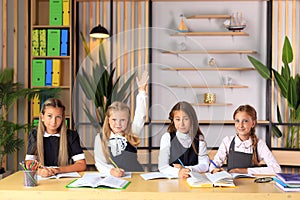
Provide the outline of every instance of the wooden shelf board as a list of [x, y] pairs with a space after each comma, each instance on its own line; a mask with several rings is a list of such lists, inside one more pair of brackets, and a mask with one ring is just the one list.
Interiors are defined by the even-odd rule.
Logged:
[[222, 67], [218, 68], [214, 67], [207, 67], [209, 68], [203, 67], [185, 67], [187, 68], [181, 67], [171, 67], [169, 68], [162, 68], [162, 70], [179, 71], [240, 71], [255, 70], [255, 68], [237, 67]]
[[72, 57], [68, 56], [33, 56], [32, 59], [69, 59]]
[[186, 85], [171, 85], [168, 87], [184, 88], [248, 88], [248, 86], [240, 85], [188, 85], [190, 86]]
[[57, 26], [43, 25], [33, 25], [32, 28], [35, 29], [68, 29], [71, 27], [69, 26]]
[[229, 32], [178, 32], [174, 34], [171, 34], [171, 36], [249, 36], [249, 34], [245, 32], [231, 32], [227, 31]]
[[69, 89], [72, 87], [68, 86], [33, 86], [30, 88], [58, 88], [65, 89]]
[[187, 17], [185, 18], [190, 19], [230, 19], [231, 16], [226, 14], [220, 15], [222, 14], [208, 14], [204, 15], [195, 15]]
[[233, 104], [231, 103], [210, 103], [212, 104], [208, 103], [194, 103], [191, 105], [198, 106], [230, 106]]
[[[234, 120], [199, 120], [198, 123], [201, 124], [230, 124], [230, 125], [234, 124]], [[166, 124], [170, 123], [170, 120], [152, 120], [151, 123], [154, 124]], [[257, 123], [261, 125], [268, 125], [269, 123], [269, 121], [263, 120], [258, 120]]]
[[168, 54], [255, 54], [258, 52], [251, 50], [186, 50], [184, 51], [164, 51], [161, 53]]

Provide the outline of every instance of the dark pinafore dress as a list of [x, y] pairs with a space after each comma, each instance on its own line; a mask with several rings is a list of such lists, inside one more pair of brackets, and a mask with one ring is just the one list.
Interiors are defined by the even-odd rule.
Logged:
[[[182, 161], [185, 166], [190, 166], [199, 164], [198, 163], [198, 156], [195, 152], [192, 146], [191, 146], [188, 148], [183, 147], [176, 136], [176, 133], [170, 133], [170, 140], [171, 144], [170, 149], [170, 157], [169, 162], [170, 166], [173, 166], [173, 164], [180, 164], [178, 158]], [[194, 139], [193, 142], [196, 148], [197, 152], [199, 152], [199, 140]]]
[[235, 151], [235, 137], [234, 137], [230, 144], [228, 157], [227, 162], [228, 165], [227, 170], [228, 171], [235, 168], [249, 168], [254, 167], [256, 166], [252, 164], [252, 159], [253, 153], [249, 154], [250, 153], [239, 152]]
[[144, 171], [144, 170], [141, 164], [138, 162], [137, 157], [137, 148], [133, 146], [127, 141], [127, 145], [125, 149], [120, 155], [114, 156], [112, 155], [110, 147], [109, 148], [110, 155], [112, 159], [117, 165], [119, 167], [125, 170], [125, 171], [134, 172], [140, 172]]

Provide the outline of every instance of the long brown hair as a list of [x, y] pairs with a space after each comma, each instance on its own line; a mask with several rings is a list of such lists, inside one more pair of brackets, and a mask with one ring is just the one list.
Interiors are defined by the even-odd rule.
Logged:
[[62, 117], [62, 122], [57, 131], [57, 133], [60, 133], [59, 156], [58, 154], [58, 166], [66, 166], [68, 163], [67, 139], [67, 129], [65, 121], [65, 107], [59, 99], [53, 98], [48, 98], [44, 103], [41, 109], [41, 114], [40, 114], [38, 126], [37, 131], [37, 153], [39, 161], [43, 166], [44, 164], [44, 146], [43, 141], [44, 133], [46, 129], [44, 123], [42, 122], [41, 115], [45, 115], [45, 110], [49, 107], [59, 108], [62, 109], [63, 116]]
[[[204, 141], [204, 136], [200, 129], [196, 113], [194, 109], [190, 103], [183, 101], [181, 101], [174, 105], [169, 114], [169, 118], [171, 121], [171, 122], [167, 130], [170, 134], [172, 134], [176, 133], [177, 130], [174, 123], [174, 112], [177, 111], [182, 111], [186, 113], [189, 117], [191, 121], [191, 125], [190, 129], [189, 134], [192, 139], [197, 139], [201, 141]], [[194, 150], [196, 154], [198, 154], [194, 142], [192, 142], [192, 147]]]
[[255, 123], [255, 125], [251, 128], [250, 132], [250, 136], [252, 141], [253, 154], [252, 159], [252, 164], [257, 165], [255, 166], [259, 165], [257, 151], [257, 147], [258, 139], [255, 133], [255, 127], [257, 123], [257, 113], [255, 109], [251, 106], [246, 104], [247, 105], [240, 105], [235, 111], [233, 115], [233, 119], [235, 119], [236, 114], [240, 112], [246, 112], [251, 118]]
[[113, 102], [108, 108], [106, 112], [106, 116], [104, 121], [103, 126], [102, 134], [100, 134], [102, 147], [102, 150], [107, 161], [109, 162], [108, 142], [109, 142], [110, 135], [112, 131], [110, 127], [109, 120], [109, 119], [113, 112], [120, 111], [126, 111], [128, 114], [128, 122], [127, 127], [122, 134], [132, 146], [138, 146], [140, 143], [140, 138], [133, 133], [132, 130], [132, 124], [130, 120], [130, 108], [124, 103], [116, 101], [117, 102]]

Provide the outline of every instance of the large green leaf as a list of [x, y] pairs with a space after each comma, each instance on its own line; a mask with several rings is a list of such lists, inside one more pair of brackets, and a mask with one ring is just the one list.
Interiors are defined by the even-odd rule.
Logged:
[[290, 70], [289, 66], [283, 66], [281, 70], [281, 75], [287, 82], [289, 80], [291, 76], [290, 71]]
[[282, 137], [283, 134], [282, 133], [278, 127], [276, 126], [272, 126], [272, 130], [273, 130], [275, 136], [278, 138]]
[[286, 82], [286, 81], [276, 70], [272, 69], [273, 73], [274, 73], [275, 79], [281, 91], [282, 95], [286, 98], [287, 98], [288, 82]]
[[259, 61], [253, 57], [252, 56], [248, 56], [249, 61], [250, 61], [255, 68], [263, 78], [268, 79], [272, 78], [271, 77], [270, 69]]
[[87, 43], [85, 38], [82, 32], [80, 32], [81, 37], [83, 44], [86, 55], [90, 58], [89, 59], [93, 61], [93, 59], [91, 55], [90, 50]]
[[286, 67], [287, 65], [293, 61], [293, 50], [289, 40], [287, 36], [286, 35], [282, 51], [282, 61]]
[[277, 104], [277, 118], [279, 123], [282, 123], [283, 122], [282, 119], [279, 107]]
[[92, 100], [94, 98], [96, 89], [95, 83], [91, 80], [91, 77], [86, 74], [84, 70], [82, 71], [82, 75], [80, 74], [77, 75], [77, 79], [81, 87], [87, 98], [87, 99]]
[[296, 98], [298, 98], [296, 87], [296, 83], [294, 79], [292, 77], [288, 82], [288, 91], [287, 100], [289, 104], [289, 107], [294, 108], [296, 111], [297, 107], [298, 99]]

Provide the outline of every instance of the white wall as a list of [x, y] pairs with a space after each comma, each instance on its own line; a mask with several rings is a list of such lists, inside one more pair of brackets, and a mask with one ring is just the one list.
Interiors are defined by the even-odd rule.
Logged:
[[[151, 110], [152, 116], [152, 120], [164, 120], [168, 119], [168, 114], [173, 105], [179, 101], [186, 101], [194, 103], [203, 101], [203, 93], [210, 92], [216, 93], [218, 103], [232, 103], [232, 106], [226, 106], [194, 107], [197, 113], [199, 120], [231, 120], [233, 112], [240, 104], [250, 104], [257, 109], [259, 120], [265, 120], [265, 82], [256, 71], [188, 71], [171, 71], [161, 70], [165, 67], [208, 67], [208, 61], [210, 57], [214, 57], [218, 67], [252, 67], [246, 55], [236, 55], [220, 54], [210, 55], [206, 54], [196, 55], [182, 55], [162, 54], [161, 51], [166, 50], [178, 50], [180, 43], [185, 43], [186, 50], [253, 50], [259, 53], [253, 56], [265, 61], [266, 45], [266, 2], [255, 1], [239, 2], [210, 2], [178, 2], [174, 3], [162, 2], [153, 2], [153, 56], [152, 77], [152, 105]], [[207, 14], [230, 14], [237, 11], [242, 12], [247, 22], [247, 26], [245, 30], [250, 36], [223, 36], [171, 37], [170, 34], [175, 32], [180, 22], [180, 13], [186, 17], [194, 15]], [[185, 21], [191, 31], [227, 31], [223, 25], [224, 19], [191, 19]], [[228, 126], [203, 126], [201, 128], [205, 135], [209, 146], [219, 146], [221, 139], [226, 135], [234, 134], [234, 128], [232, 125]], [[234, 83], [248, 86], [248, 88], [236, 89], [194, 89], [190, 88], [186, 89], [169, 87], [171, 85], [220, 85], [224, 76], [228, 76], [232, 77]], [[158, 145], [159, 140], [166, 128], [155, 124], [152, 131], [154, 146]], [[259, 137], [264, 138], [266, 133], [262, 127], [257, 132]]]

